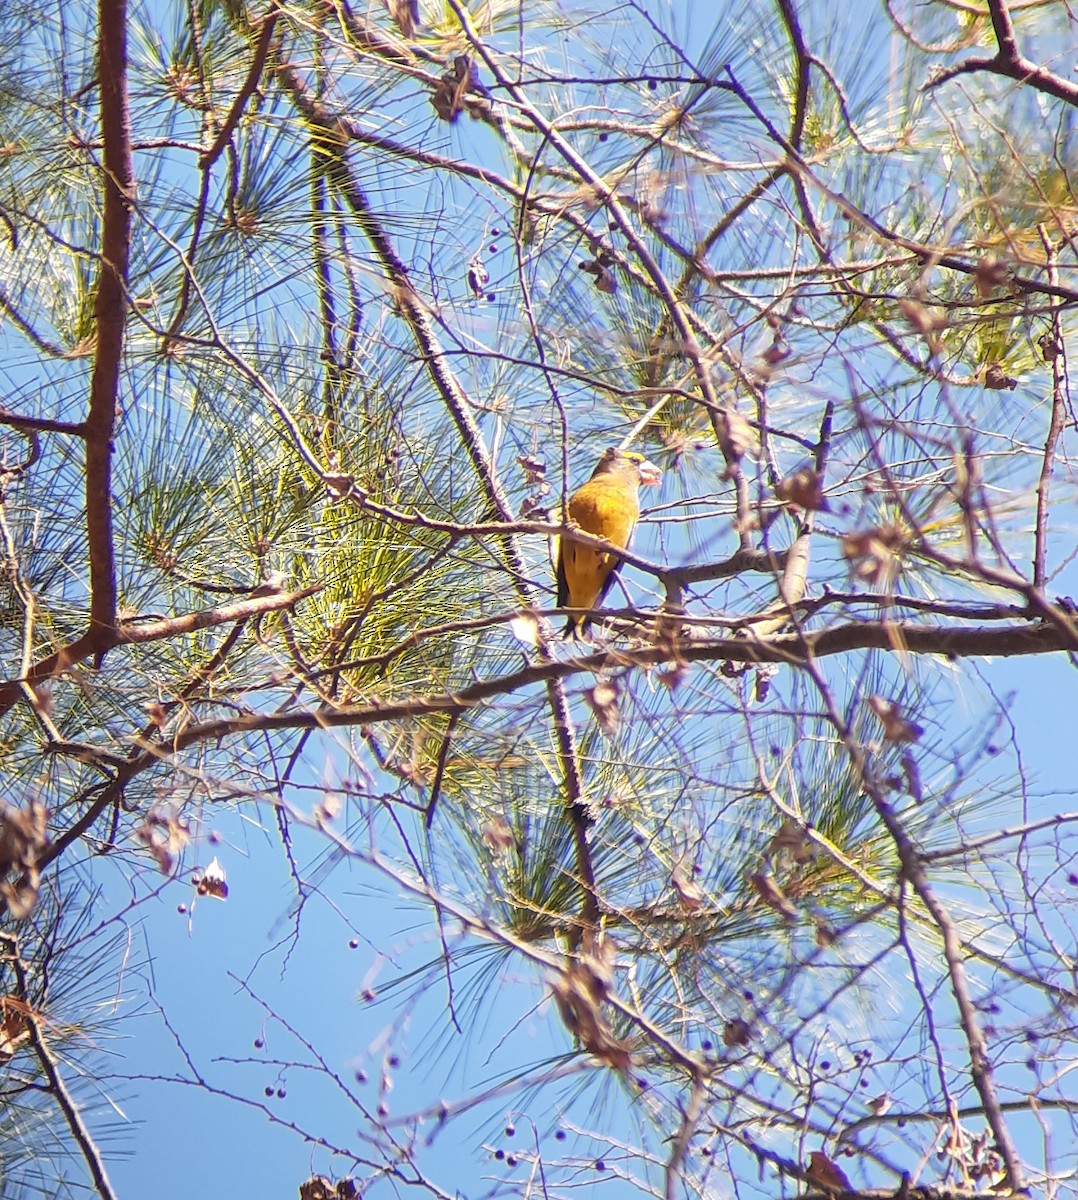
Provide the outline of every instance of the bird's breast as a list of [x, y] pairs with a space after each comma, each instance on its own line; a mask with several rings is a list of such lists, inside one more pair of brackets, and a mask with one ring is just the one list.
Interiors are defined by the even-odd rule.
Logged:
[[583, 487], [573, 498], [569, 507], [569, 518], [583, 531], [600, 536], [621, 547], [627, 546], [629, 538], [639, 515], [639, 506], [636, 498], [629, 489], [606, 485], [596, 481]]

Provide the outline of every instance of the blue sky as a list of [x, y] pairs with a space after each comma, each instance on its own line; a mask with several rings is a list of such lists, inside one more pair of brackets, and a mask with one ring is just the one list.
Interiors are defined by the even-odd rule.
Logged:
[[[313, 1037], [326, 1061], [372, 1109], [377, 1107], [386, 1052], [401, 1057], [387, 1101], [393, 1113], [423, 1112], [441, 1097], [453, 1101], [495, 1080], [513, 1055], [496, 1050], [508, 1025], [534, 1058], [565, 1051], [564, 1037], [551, 1005], [536, 988], [537, 1007], [516, 1027], [521, 1010], [519, 994], [489, 1004], [485, 1030], [472, 1029], [447, 1052], [465, 1054], [444, 1091], [439, 1086], [448, 1061], [414, 1053], [424, 1042], [424, 1005], [398, 1033], [389, 1010], [362, 1000], [362, 992], [394, 975], [371, 946], [398, 951], [402, 963], [433, 951], [431, 922], [362, 869], [342, 864], [321, 885], [362, 936], [355, 950], [347, 922], [316, 896], [289, 963], [282, 965], [292, 894], [274, 838], [232, 820], [221, 824], [220, 856], [228, 865], [231, 894], [226, 904], [200, 900], [191, 921], [175, 907], [191, 901], [192, 889], [179, 879], [138, 913], [132, 959], [152, 955], [153, 992], [208, 1080], [238, 1091], [253, 1107], [177, 1085], [140, 1085], [126, 1111], [137, 1120], [123, 1140], [131, 1155], [111, 1163], [112, 1180], [123, 1195], [139, 1194], [152, 1183], [163, 1200], [178, 1200], [191, 1192], [288, 1194], [309, 1172], [326, 1169], [326, 1161], [261, 1111], [323, 1131], [327, 1139], [360, 1148], [358, 1113], [324, 1081], [275, 1064], [305, 1058], [295, 1043], [235, 981], [237, 974], [305, 1034]], [[1062, 661], [1016, 659], [986, 669], [994, 688], [1015, 693], [1009, 713], [1035, 781], [1036, 812], [1074, 810], [1073, 778], [1063, 751], [1074, 734], [1067, 703], [1073, 670]], [[533, 1136], [511, 1097], [482, 1107], [467, 1126], [478, 1135], [464, 1143], [455, 1130], [435, 1140], [429, 1155], [437, 1178], [453, 1179], [464, 1195], [477, 1196], [509, 1170], [490, 1153], [527, 1143]], [[182, 1061], [151, 1012], [120, 1025], [121, 1039], [110, 1051], [116, 1075], [182, 1072]], [[585, 1164], [590, 1153], [609, 1157], [609, 1149], [574, 1137], [571, 1146]], [[142, 968], [126, 978], [133, 1008], [148, 968]], [[213, 1062], [217, 1058], [250, 1062], [241, 1069]], [[560, 1150], [544, 1128], [542, 1145]], [[506, 1121], [516, 1124], [516, 1136], [504, 1135]], [[445, 1001], [441, 991], [429, 1001], [435, 1009]], [[357, 1069], [366, 1073], [367, 1083], [354, 1082]]]
[[[406, 875], [411, 865], [387, 812], [369, 797], [399, 788], [335, 735], [314, 737], [286, 802], [298, 872], [316, 884], [296, 924], [295, 893], [273, 805], [266, 798], [231, 809], [209, 788], [191, 791], [202, 811], [181, 871], [168, 882], [138, 850], [83, 865], [102, 889], [94, 911], [127, 939], [116, 955], [115, 1038], [101, 1043], [99, 1086], [130, 1123], [108, 1167], [120, 1195], [289, 1195], [314, 1170], [337, 1176], [347, 1169], [295, 1130], [380, 1162], [387, 1144], [371, 1142], [382, 1104], [391, 1138], [414, 1146], [433, 1176], [470, 1197], [499, 1194], [499, 1180], [533, 1171], [537, 1146], [569, 1187], [643, 1170], [618, 1139], [648, 1147], [650, 1183], [658, 1187], [667, 1147], [644, 1118], [676, 1097], [622, 1089], [580, 1057], [534, 1095], [511, 1081], [528, 1065], [551, 1068], [570, 1046], [542, 969], [515, 955], [504, 970], [483, 970], [495, 957], [478, 937], [470, 964], [453, 971], [461, 1033], [446, 1018], [446, 980], [438, 969], [409, 977], [460, 939], [452, 921], [439, 931], [426, 904], [370, 861], [375, 849]], [[496, 358], [530, 351], [505, 203], [473, 181], [443, 185], [356, 152], [357, 168], [401, 225], [400, 240], [509, 479], [517, 451], [538, 451], [557, 477], [559, 420], [541, 374]], [[889, 663], [884, 678], [933, 700], [925, 756], [943, 779], [954, 747], [974, 745], [1002, 696], [1031, 786], [1027, 818], [1075, 808], [1067, 749], [1072, 738], [1071, 668], [1061, 657], [984, 662], [967, 682], [939, 663], [908, 673]], [[281, 205], [284, 234], [250, 243], [213, 292], [228, 339], [256, 331], [277, 344], [266, 371], [284, 391], [317, 358], [305, 243], [288, 222], [309, 203], [302, 173], [271, 170], [280, 111], [267, 105], [261, 142], [268, 166], [249, 177]], [[192, 377], [181, 358], [162, 367], [145, 329], [132, 332], [132, 384], [119, 440], [133, 526], [141, 519], [136, 488], [160, 436], [191, 448], [206, 408], [244, 434], [271, 422], [242, 386], [187, 403]], [[940, 392], [902, 379], [898, 360], [878, 348], [838, 353], [794, 312], [784, 329], [793, 353], [771, 385], [774, 410], [809, 439], [827, 395], [901, 395], [932, 441]], [[561, 310], [551, 298], [588, 248], [574, 233], [528, 269], [547, 351], [619, 380], [618, 355], [653, 315], [646, 302], [620, 295], [622, 329], [592, 292], [569, 286]], [[720, 558], [733, 544], [730, 501], [717, 451], [666, 457], [660, 520], [642, 522], [636, 547], [645, 557], [670, 562]], [[741, 697], [699, 674], [671, 701], [651, 678], [640, 680], [640, 732], [625, 744], [642, 757], [650, 728], [682, 737], [700, 793], [743, 748], [712, 715], [738, 709]], [[716, 70], [727, 60], [745, 83], [784, 79], [753, 30], [757, 6], [626, 6], [641, 47], [654, 35], [640, 12], [661, 21]], [[661, 202], [693, 211], [705, 227], [775, 148], [723, 93], [697, 110], [707, 148], [735, 156], [744, 174], [707, 167], [690, 187], [674, 170], [658, 181]], [[822, 181], [862, 198], [882, 182], [880, 219], [904, 221], [918, 202], [946, 199], [961, 210], [961, 171], [940, 156], [923, 179], [905, 181], [907, 162], [845, 147], [832, 161], [821, 149], [813, 168]], [[378, 95], [344, 72], [331, 95], [388, 136], [423, 136], [425, 148], [486, 161], [494, 140], [467, 121], [445, 130], [434, 121], [421, 84]], [[847, 23], [825, 42], [831, 62], [850, 64], [846, 98], [862, 127], [880, 141], [910, 81], [896, 72], [880, 92], [887, 42], [881, 25]], [[787, 191], [768, 196], [716, 255], [715, 270], [811, 261]], [[629, 431], [630, 418], [564, 378], [560, 380], [575, 436], [570, 481], [582, 479], [597, 452]], [[85, 362], [58, 364], [39, 394], [38, 361], [21, 345], [3, 369], [12, 405], [41, 399], [77, 412], [85, 394]], [[736, 282], [703, 298], [700, 311], [723, 329], [749, 322], [728, 344], [751, 363], [772, 336]], [[1043, 372], [1011, 394], [964, 390], [958, 407], [983, 407], [1015, 440], [1044, 416]], [[433, 834], [439, 886], [486, 911], [474, 859], [443, 812]], [[441, 417], [414, 361], [391, 367], [372, 349], [371, 382], [407, 391], [406, 434], [415, 437]], [[160, 228], [140, 227], [139, 269], [162, 253], [161, 229], [181, 228], [195, 178], [176, 169], [186, 150], [168, 158], [157, 183], [175, 193], [156, 213]], [[346, 796], [337, 826], [357, 851], [322, 867], [332, 839], [306, 825], [321, 787], [343, 794], [342, 776], [364, 773], [367, 797]], [[365, 307], [363, 335], [390, 352], [402, 334], [375, 269], [365, 258], [357, 276]], [[841, 411], [834, 458], [851, 507], [859, 503], [863, 451], [848, 410]], [[619, 31], [569, 3], [585, 64], [630, 48], [601, 42]], [[816, 567], [832, 581], [848, 579], [837, 540], [850, 516], [838, 506], [822, 522]], [[1001, 499], [1028, 486], [1032, 467], [1007, 444], [988, 460]], [[154, 4], [134, 53], [149, 72], [155, 36], [165, 44], [186, 9]], [[697, 589], [693, 611], [725, 612], [747, 604], [757, 582]], [[228, 901], [194, 897], [190, 873], [216, 855], [228, 871]], [[463, 269], [475, 251], [486, 253], [499, 303], [478, 302], [467, 295]], [[758, 725], [767, 732], [788, 729], [782, 708], [805, 700], [787, 669]], [[1057, 476], [1060, 559], [1073, 539], [1074, 480], [1063, 462]], [[1016, 764], [1007, 753], [970, 766], [969, 788], [1006, 777]], [[520, 659], [522, 647], [493, 635], [481, 644], [480, 666]], [[708, 855], [732, 859], [716, 786]], [[159, 599], [133, 554], [125, 582], [143, 607]], [[487, 1092], [489, 1097], [440, 1130], [434, 1110]], [[673, 805], [665, 831], [674, 850], [693, 830], [692, 820]], [[836, 691], [852, 686], [860, 661], [827, 663]], [[153, 88], [134, 89], [136, 118], [150, 122], [157, 102]], [[1068, 561], [1050, 591], [1078, 595], [1078, 565]], [[548, 583], [543, 537], [525, 543], [537, 579]], [[198, 118], [188, 110], [165, 121], [176, 138], [191, 137]], [[631, 596], [655, 598], [654, 582], [627, 568]], [[398, 809], [417, 856], [425, 849], [414, 813]], [[1000, 507], [1008, 533], [1023, 532], [1030, 513]], [[805, 4], [807, 30], [834, 19], [823, 5]], [[669, 52], [641, 53], [641, 71], [667, 69]], [[266, 447], [268, 436], [251, 458], [291, 479]], [[595, 161], [615, 165], [620, 149], [595, 141]], [[200, 469], [211, 476], [219, 446], [207, 437]], [[445, 477], [458, 482], [471, 469], [457, 452]], [[434, 486], [420, 499], [435, 511], [445, 498]], [[948, 494], [934, 477], [916, 499]], [[787, 468], [805, 448], [783, 445], [779, 451]], [[872, 1011], [850, 1015], [865, 1037]], [[1002, 824], [1022, 816], [1016, 794]], [[408, 1191], [388, 1180], [371, 1194]], [[156, 159], [153, 147], [140, 152], [140, 169]], [[57, 307], [71, 283], [57, 280]], [[615, 113], [618, 89], [602, 95]], [[583, 728], [587, 709], [573, 694]]]

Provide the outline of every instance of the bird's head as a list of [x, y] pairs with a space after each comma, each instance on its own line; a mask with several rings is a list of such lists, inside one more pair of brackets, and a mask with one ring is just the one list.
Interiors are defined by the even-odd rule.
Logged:
[[639, 485], [646, 486], [657, 485], [661, 480], [663, 471], [638, 452], [609, 447], [604, 453], [595, 470], [594, 475], [607, 474], [623, 474], [635, 480]]

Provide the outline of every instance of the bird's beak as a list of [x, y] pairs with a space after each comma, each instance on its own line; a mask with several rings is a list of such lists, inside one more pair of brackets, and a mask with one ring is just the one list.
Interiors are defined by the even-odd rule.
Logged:
[[660, 483], [662, 476], [662, 470], [646, 459], [639, 466], [640, 483], [644, 486], [656, 485]]

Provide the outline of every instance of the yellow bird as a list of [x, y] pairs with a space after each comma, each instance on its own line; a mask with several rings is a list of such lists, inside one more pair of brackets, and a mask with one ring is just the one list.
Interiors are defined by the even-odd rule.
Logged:
[[[639, 516], [639, 487], [659, 483], [662, 472], [639, 453], [612, 448], [605, 451], [589, 480], [572, 495], [568, 504], [568, 520], [582, 531], [604, 538], [619, 548], [627, 548]], [[559, 606], [592, 610], [602, 601], [621, 565], [621, 558], [564, 538], [560, 542], [557, 572], [557, 598]], [[589, 624], [588, 614], [569, 617], [565, 631], [565, 636], [582, 634]]]

